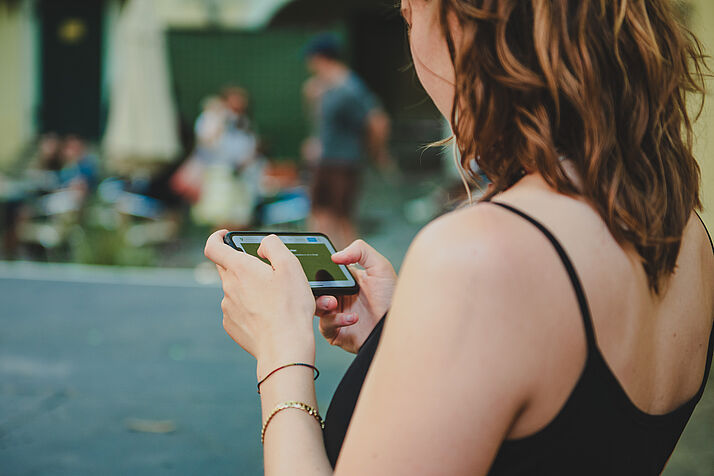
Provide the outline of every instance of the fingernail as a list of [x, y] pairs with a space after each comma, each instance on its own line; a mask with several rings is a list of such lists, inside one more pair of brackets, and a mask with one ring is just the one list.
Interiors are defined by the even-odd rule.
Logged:
[[354, 314], [347, 314], [345, 318], [345, 321], [347, 324], [351, 324], [355, 322], [356, 320], [356, 315]]

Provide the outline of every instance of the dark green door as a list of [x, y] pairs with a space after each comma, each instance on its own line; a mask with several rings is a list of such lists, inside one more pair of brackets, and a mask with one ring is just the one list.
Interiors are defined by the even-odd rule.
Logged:
[[77, 134], [88, 139], [98, 139], [100, 131], [101, 52], [103, 0], [42, 0], [38, 5], [41, 22], [41, 54], [42, 72], [40, 120], [42, 131], [63, 134]]

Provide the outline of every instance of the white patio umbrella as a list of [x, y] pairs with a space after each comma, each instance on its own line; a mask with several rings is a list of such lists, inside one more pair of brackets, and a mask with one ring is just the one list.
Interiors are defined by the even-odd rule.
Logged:
[[173, 161], [180, 151], [177, 127], [176, 107], [172, 98], [164, 29], [156, 13], [153, 0], [129, 0], [123, 8], [114, 33], [113, 43], [109, 114], [103, 145], [109, 160], [109, 167], [113, 170], [132, 174], [136, 173], [143, 174], [154, 170], [161, 164]]

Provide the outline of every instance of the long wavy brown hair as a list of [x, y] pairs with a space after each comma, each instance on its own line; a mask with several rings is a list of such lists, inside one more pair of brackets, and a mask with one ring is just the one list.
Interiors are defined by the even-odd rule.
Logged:
[[[674, 271], [684, 229], [694, 209], [701, 209], [699, 194], [700, 171], [692, 152], [692, 118], [686, 106], [691, 92], [705, 97], [704, 73], [706, 66], [700, 42], [679, 22], [672, 0], [434, 0], [440, 2], [441, 22], [455, 69], [456, 85], [451, 119], [464, 173], [475, 179], [468, 162], [475, 160], [494, 185], [483, 199], [488, 199], [511, 186], [526, 172], [538, 171], [550, 186], [565, 194], [584, 197], [595, 207], [618, 242], [630, 242], [641, 256], [651, 289], [658, 294], [667, 278]], [[457, 47], [449, 27], [449, 18], [457, 20], [464, 28], [465, 38]], [[575, 166], [580, 184], [574, 183], [564, 171], [563, 157]]]

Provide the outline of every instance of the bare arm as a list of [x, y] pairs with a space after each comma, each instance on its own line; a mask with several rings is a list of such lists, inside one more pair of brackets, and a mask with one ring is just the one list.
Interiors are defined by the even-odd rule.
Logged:
[[[320, 426], [309, 414], [297, 409], [288, 409], [280, 412], [272, 419], [266, 431], [264, 449], [264, 466], [266, 475], [331, 475], [332, 470], [326, 455]], [[276, 373], [261, 385], [262, 421], [265, 421], [275, 406], [286, 401], [296, 401], [305, 403], [317, 409], [312, 369], [301, 367], [292, 367]], [[309, 363], [309, 356], [291, 358], [290, 361]]]
[[386, 169], [392, 166], [391, 159], [388, 148], [389, 140], [391, 132], [391, 125], [390, 120], [386, 113], [380, 109], [373, 109], [367, 117], [366, 134], [367, 148], [372, 158], [380, 169]]
[[[269, 265], [250, 255], [237, 252], [223, 243], [224, 229], [213, 234], [208, 240], [205, 251], [206, 256], [216, 264], [223, 284], [224, 298], [221, 303], [224, 329], [241, 347], [257, 359], [257, 377], [260, 381], [273, 370], [290, 363], [315, 364], [315, 344], [312, 324], [315, 308], [315, 303], [304, 273], [297, 259], [276, 236], [265, 237], [257, 253], [269, 261]], [[332, 473], [323, 444], [321, 428], [314, 418], [302, 410], [292, 408], [281, 411], [273, 418], [265, 432], [264, 461], [266, 475], [327, 475]], [[289, 367], [274, 373], [261, 386], [262, 422], [278, 404], [291, 401], [301, 402], [317, 409], [312, 370], [304, 367]]]
[[448, 218], [426, 228], [415, 241], [406, 258], [380, 345], [362, 391], [337, 467], [337, 474], [407, 475], [412, 474], [485, 474], [516, 416], [526, 403], [533, 371], [528, 353], [529, 344], [521, 323], [528, 314], [513, 303], [510, 271], [513, 265], [499, 237], [489, 235], [488, 219], [466, 229], [455, 220]]

